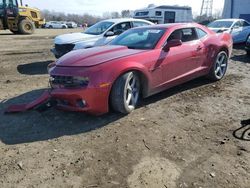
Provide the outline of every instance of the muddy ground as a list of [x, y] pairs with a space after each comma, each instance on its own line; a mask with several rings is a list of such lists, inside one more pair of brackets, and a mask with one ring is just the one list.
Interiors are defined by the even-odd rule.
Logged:
[[4, 115], [3, 111], [10, 104], [26, 102], [36, 98], [48, 85], [48, 76], [46, 66], [55, 59], [50, 52], [55, 35], [70, 32], [74, 30], [37, 30], [36, 35], [28, 36], [16, 36], [4, 31], [0, 31], [0, 178], [0, 187], [81, 187], [90, 188], [94, 187], [121, 188], [172, 188], [176, 187], [213, 188], [219, 187], [232, 188], [250, 188], [250, 83], [250, 59], [240, 45], [235, 47], [227, 75], [221, 82], [212, 83], [203, 78], [192, 81], [144, 100], [140, 108], [128, 116], [112, 113], [99, 117], [95, 117], [79, 113], [64, 112], [51, 109], [42, 113], [31, 111], [18, 114]]

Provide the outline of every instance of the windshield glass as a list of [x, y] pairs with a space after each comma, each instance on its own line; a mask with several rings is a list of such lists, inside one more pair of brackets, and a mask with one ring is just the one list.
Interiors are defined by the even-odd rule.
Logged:
[[153, 49], [161, 38], [165, 32], [165, 29], [157, 28], [137, 28], [139, 29], [135, 29], [129, 30], [119, 36], [113, 40], [110, 44], [113, 45], [119, 45], [126, 46], [131, 49]]
[[108, 28], [114, 24], [113, 22], [108, 22], [104, 21], [106, 22], [99, 22], [87, 29], [84, 33], [87, 34], [95, 35], [99, 35], [105, 32]]
[[213, 22], [209, 24], [208, 23], [208, 27], [213, 28], [230, 28], [232, 26], [233, 22], [234, 21], [217, 21]]
[[3, 8], [3, 0], [0, 0], [0, 8]]

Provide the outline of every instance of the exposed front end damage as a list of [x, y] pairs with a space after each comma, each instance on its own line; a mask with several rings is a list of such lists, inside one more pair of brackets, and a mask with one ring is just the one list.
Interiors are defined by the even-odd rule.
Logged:
[[27, 104], [14, 105], [10, 105], [5, 111], [5, 113], [14, 113], [23, 112], [34, 109], [41, 109], [47, 107], [51, 107], [51, 96], [49, 90], [46, 90], [40, 97], [33, 101]]

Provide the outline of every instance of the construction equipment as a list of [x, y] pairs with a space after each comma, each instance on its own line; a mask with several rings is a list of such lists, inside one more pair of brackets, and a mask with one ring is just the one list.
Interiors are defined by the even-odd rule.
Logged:
[[19, 0], [0, 0], [0, 30], [3, 30], [8, 29], [15, 34], [30, 34], [34, 33], [36, 27], [37, 28], [38, 28], [44, 24], [45, 24], [45, 20], [46, 19], [42, 18], [41, 12], [39, 9], [33, 8], [26, 6], [28, 5], [24, 6], [23, 7], [22, 0], [20, 0], [20, 7], [18, 1]]

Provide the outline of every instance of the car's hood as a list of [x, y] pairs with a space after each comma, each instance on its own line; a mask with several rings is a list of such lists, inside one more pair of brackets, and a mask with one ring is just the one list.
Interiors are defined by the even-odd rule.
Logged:
[[54, 43], [57, 44], [64, 44], [73, 43], [81, 41], [90, 40], [96, 38], [96, 41], [99, 37], [100, 36], [86, 34], [84, 33], [73, 33], [69, 34], [65, 34], [57, 36], [54, 40]]
[[228, 28], [208, 28], [211, 30], [217, 33], [221, 33], [225, 31], [228, 31], [230, 29]]
[[93, 66], [107, 62], [132, 55], [143, 52], [145, 50], [140, 50], [128, 49], [127, 47], [123, 46], [117, 46], [107, 45], [109, 46], [96, 47], [87, 49], [83, 49], [72, 51], [57, 60], [56, 65], [59, 66], [83, 67]]

